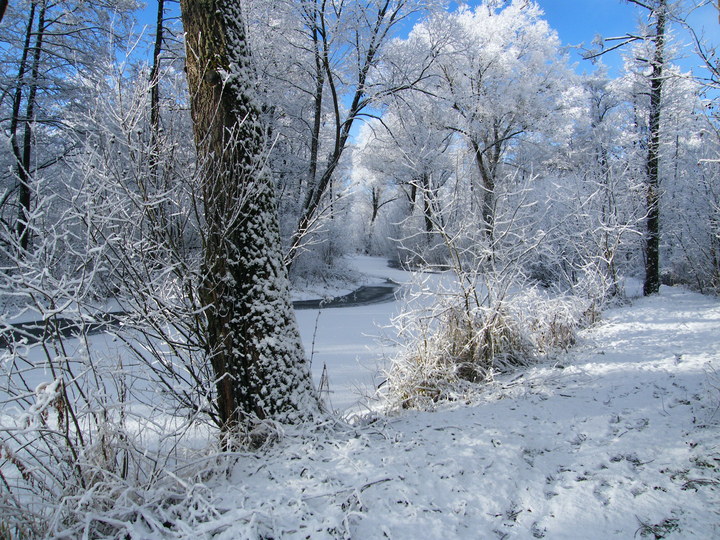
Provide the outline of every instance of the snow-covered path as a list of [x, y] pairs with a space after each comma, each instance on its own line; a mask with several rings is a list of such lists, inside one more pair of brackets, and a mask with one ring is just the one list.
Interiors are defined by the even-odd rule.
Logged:
[[720, 412], [716, 411], [720, 401], [720, 303], [713, 299], [675, 289], [665, 289], [659, 297], [638, 300], [633, 306], [607, 312], [602, 323], [584, 333], [581, 344], [570, 354], [496, 381], [468, 402], [447, 405], [434, 412], [408, 412], [351, 429], [326, 432], [317, 437], [285, 437], [258, 460], [240, 459], [229, 480], [212, 486], [213, 504], [221, 512], [217, 518], [192, 530], [217, 534], [219, 538], [264, 537], [287, 538], [584, 538], [637, 537], [720, 538]]

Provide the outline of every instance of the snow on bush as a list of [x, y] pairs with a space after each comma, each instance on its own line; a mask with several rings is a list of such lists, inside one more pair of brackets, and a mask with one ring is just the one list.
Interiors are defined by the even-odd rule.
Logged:
[[497, 275], [448, 272], [440, 277], [417, 274], [420, 280], [404, 310], [393, 322], [399, 337], [399, 351], [392, 361], [384, 388], [389, 408], [431, 408], [435, 402], [445, 399], [457, 399], [471, 387], [467, 384], [490, 381], [496, 372], [505, 372], [561, 350], [566, 350], [575, 342], [577, 328], [595, 321], [603, 294], [597, 280], [589, 278], [579, 284], [576, 291], [560, 293], [522, 284]]

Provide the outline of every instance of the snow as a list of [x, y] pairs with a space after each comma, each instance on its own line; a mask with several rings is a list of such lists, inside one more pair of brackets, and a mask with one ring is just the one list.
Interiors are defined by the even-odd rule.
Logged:
[[[323, 310], [305, 310], [296, 312], [301, 335], [308, 355], [312, 355], [312, 371], [316, 385], [320, 385], [323, 369], [326, 365], [330, 387], [329, 404], [332, 410], [343, 412], [348, 409], [357, 407], [364, 397], [374, 394], [374, 389], [382, 381], [382, 376], [377, 369], [378, 358], [383, 355], [384, 347], [375, 339], [381, 335], [381, 330], [377, 325], [381, 321], [388, 321], [395, 308], [393, 303]], [[315, 327], [316, 320], [318, 324], [316, 332]]]
[[[711, 538], [720, 536], [720, 453], [719, 422], [720, 301], [675, 288], [663, 288], [661, 294], [606, 313], [602, 322], [582, 334], [581, 343], [568, 354], [496, 380], [465, 401], [439, 405], [437, 412], [406, 412], [395, 417], [369, 416], [359, 424], [299, 435], [288, 433], [258, 457], [238, 460], [229, 479], [216, 480], [209, 486], [220, 518], [202, 525], [204, 532], [222, 538], [258, 537], [295, 538], [535, 538], [683, 537]], [[390, 304], [328, 311], [320, 315], [313, 367], [317, 381], [319, 358], [327, 362], [334, 406], [340, 410], [353, 400], [346, 395], [356, 380], [368, 384], [379, 347], [364, 335], [395, 308]], [[313, 315], [300, 318], [306, 345]], [[386, 269], [374, 267], [380, 277]]]
[[[604, 313], [601, 322], [583, 332], [576, 348], [528, 368], [505, 375], [454, 402], [438, 404], [434, 412], [405, 411], [389, 416], [380, 413], [380, 403], [367, 401], [382, 378], [382, 366], [393, 350], [389, 342], [375, 339], [390, 332], [382, 328], [401, 307], [401, 301], [369, 306], [297, 311], [298, 321], [317, 385], [326, 366], [332, 409], [351, 413], [344, 421], [329, 417], [326, 424], [279, 428], [273, 443], [259, 450], [192, 460], [173, 475], [175, 484], [161, 486], [143, 502], [132, 489], [117, 499], [118, 508], [139, 508], [134, 515], [111, 510], [105, 517], [123, 523], [128, 538], [393, 538], [502, 538], [603, 539], [616, 537], [720, 538], [720, 319], [720, 300], [679, 289], [663, 287], [660, 294]], [[410, 274], [387, 268], [383, 260], [365, 257], [353, 261], [370, 280], [408, 282]]]
[[[375, 390], [383, 379], [381, 358], [390, 351], [382, 338], [387, 335], [386, 327], [392, 317], [398, 314], [398, 302], [354, 307], [295, 311], [307, 356], [311, 356], [313, 376], [317, 386], [320, 386], [323, 370], [326, 366], [330, 386], [329, 393], [324, 395], [332, 411], [364, 410], [367, 399], [375, 394]], [[385, 284], [388, 278], [401, 284], [409, 279], [408, 272], [389, 268], [386, 260], [375, 257], [359, 256], [352, 259], [352, 267], [364, 277], [367, 285]]]

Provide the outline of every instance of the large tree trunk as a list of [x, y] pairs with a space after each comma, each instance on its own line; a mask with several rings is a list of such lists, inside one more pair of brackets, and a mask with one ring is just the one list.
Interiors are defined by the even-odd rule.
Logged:
[[652, 62], [649, 120], [648, 119], [649, 135], [647, 161], [647, 189], [646, 193], [647, 209], [646, 225], [645, 266], [644, 295], [659, 293], [660, 283], [660, 264], [659, 255], [660, 233], [660, 221], [659, 198], [660, 193], [659, 170], [660, 129], [661, 104], [663, 84], [664, 51], [666, 16], [666, 0], [660, 0], [654, 14], [656, 18], [656, 33], [654, 37], [655, 49]]
[[187, 69], [196, 144], [202, 175], [202, 201], [206, 223], [202, 276], [199, 293], [207, 317], [206, 348], [216, 376], [218, 407], [226, 444], [238, 426], [253, 418], [272, 418], [286, 423], [306, 419], [319, 412], [319, 402], [314, 389], [290, 302], [287, 277], [282, 257], [276, 206], [271, 177], [265, 167], [265, 131], [260, 119], [260, 110], [254, 99], [254, 79], [239, 0], [181, 0], [181, 9], [186, 35]]

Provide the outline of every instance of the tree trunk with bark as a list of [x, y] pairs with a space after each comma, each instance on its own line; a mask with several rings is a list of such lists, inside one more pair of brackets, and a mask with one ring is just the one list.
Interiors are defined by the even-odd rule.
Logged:
[[157, 187], [158, 183], [158, 176], [160, 144], [160, 65], [164, 35], [164, 0], [157, 0], [156, 29], [154, 46], [153, 51], [153, 62], [149, 78], [150, 92], [150, 144], [149, 169], [152, 185]]
[[661, 113], [663, 80], [665, 32], [667, 9], [666, 0], [660, 0], [654, 11], [654, 15], [656, 19], [656, 32], [654, 38], [655, 48], [652, 61], [652, 73], [650, 81], [650, 106], [648, 122], [649, 134], [646, 169], [647, 173], [646, 199], [647, 209], [646, 226], [644, 295], [658, 294], [660, 286], [660, 207], [659, 153], [660, 145]]
[[[32, 176], [31, 172], [34, 146], [32, 124], [34, 120], [42, 49], [45, 30], [46, 2], [37, 3], [38, 20], [34, 34], [35, 40], [31, 49], [30, 39], [33, 34], [32, 28], [35, 23], [36, 4], [32, 5], [30, 9], [28, 23], [23, 52], [18, 74], [18, 79], [13, 102], [13, 116], [11, 120], [10, 136], [12, 149], [16, 162], [16, 173], [18, 181], [18, 214], [16, 222], [16, 232], [20, 248], [24, 251], [28, 249], [30, 241], [30, 233], [29, 229], [31, 216], [32, 194]], [[19, 126], [23, 124], [22, 146], [18, 144]], [[20, 117], [20, 109], [26, 92], [24, 117]], [[24, 81], [28, 67], [30, 71], [30, 78], [29, 82]], [[28, 57], [32, 51], [31, 62]]]
[[485, 236], [490, 246], [492, 246], [494, 241], [495, 215], [495, 201], [496, 191], [495, 180], [497, 167], [500, 159], [500, 143], [495, 142], [482, 148], [477, 141], [471, 140], [477, 166], [482, 184], [482, 217]]
[[181, 0], [181, 8], [186, 37], [187, 59], [186, 69], [191, 95], [191, 107], [196, 145], [202, 177], [202, 203], [206, 225], [201, 282], [198, 290], [207, 320], [205, 345], [216, 379], [218, 408], [226, 444], [230, 443], [232, 434], [249, 420], [270, 418], [283, 422], [301, 421], [319, 413], [320, 407], [300, 339], [289, 295], [289, 287], [281, 249], [276, 205], [271, 176], [265, 166], [266, 151], [265, 130], [261, 122], [260, 109], [254, 98], [254, 74], [239, 0]]
[[433, 231], [433, 219], [432, 196], [430, 182], [430, 176], [425, 170], [420, 176], [423, 198], [423, 212], [426, 237], [428, 244], [430, 243], [431, 235]]

